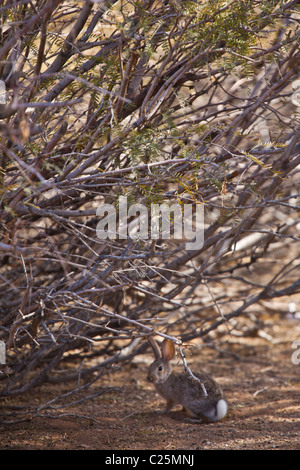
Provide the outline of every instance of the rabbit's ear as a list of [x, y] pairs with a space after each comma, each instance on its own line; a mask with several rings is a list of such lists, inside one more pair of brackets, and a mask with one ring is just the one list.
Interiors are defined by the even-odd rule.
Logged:
[[175, 353], [175, 347], [173, 341], [170, 340], [166, 338], [163, 342], [161, 347], [162, 351], [162, 355], [164, 360], [169, 361], [174, 357]]
[[148, 340], [151, 346], [154, 353], [155, 359], [160, 359], [161, 357], [160, 349], [157, 343], [151, 335], [150, 337], [149, 335]]

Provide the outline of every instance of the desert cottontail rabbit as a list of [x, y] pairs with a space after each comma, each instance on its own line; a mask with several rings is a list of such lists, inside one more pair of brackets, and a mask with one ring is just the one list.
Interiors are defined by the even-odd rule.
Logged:
[[178, 374], [172, 371], [172, 367], [170, 363], [175, 354], [174, 342], [166, 338], [162, 343], [161, 350], [153, 337], [148, 337], [149, 341], [153, 350], [155, 356], [155, 360], [149, 367], [147, 379], [154, 384], [157, 391], [167, 402], [165, 412], [170, 411], [173, 406], [180, 404], [189, 414], [191, 418], [198, 422], [215, 422], [225, 417], [228, 407], [221, 388], [209, 375], [200, 373], [193, 373], [204, 385], [208, 395], [206, 397], [200, 383], [187, 372]]

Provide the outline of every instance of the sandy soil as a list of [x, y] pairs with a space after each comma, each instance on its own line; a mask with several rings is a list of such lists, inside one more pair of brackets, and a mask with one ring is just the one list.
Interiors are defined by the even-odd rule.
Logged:
[[[0, 449], [95, 449], [118, 450], [148, 449], [154, 450], [241, 449], [300, 449], [300, 413], [299, 409], [300, 383], [300, 365], [292, 362], [292, 342], [300, 339], [300, 320], [278, 318], [276, 322], [271, 318], [265, 322], [263, 334], [245, 338], [230, 336], [222, 348], [226, 353], [207, 348], [199, 350], [193, 347], [193, 354], [187, 357], [191, 369], [199, 369], [212, 374], [223, 387], [229, 403], [229, 414], [223, 421], [212, 424], [188, 424], [182, 421], [182, 413], [176, 409], [166, 416], [159, 413], [165, 404], [146, 380], [148, 365], [152, 359], [151, 354], [137, 357], [133, 364], [124, 367], [93, 386], [86, 394], [76, 395], [76, 400], [96, 392], [101, 387], [118, 387], [120, 391], [112, 391], [92, 399], [80, 402], [73, 406], [49, 411], [50, 417], [41, 417], [17, 424], [0, 426]], [[36, 389], [26, 396], [8, 400], [5, 404], [10, 406], [43, 403], [68, 390], [66, 385], [51, 386], [45, 384], [40, 388]]]

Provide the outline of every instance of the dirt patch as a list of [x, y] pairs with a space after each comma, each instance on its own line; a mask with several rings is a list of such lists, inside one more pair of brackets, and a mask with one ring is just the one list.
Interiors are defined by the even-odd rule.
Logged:
[[[49, 417], [41, 417], [17, 424], [1, 426], [0, 449], [85, 449], [130, 450], [146, 449], [153, 450], [242, 449], [300, 449], [299, 433], [300, 429], [299, 396], [299, 365], [292, 363], [292, 342], [300, 339], [300, 320], [280, 319], [275, 324], [273, 319], [264, 326], [263, 337], [229, 337], [221, 352], [211, 348], [193, 349], [193, 354], [187, 357], [190, 366], [212, 374], [223, 387], [229, 402], [229, 414], [222, 422], [211, 424], [189, 424], [182, 421], [182, 413], [175, 409], [167, 416], [158, 413], [163, 407], [163, 402], [146, 379], [148, 365], [152, 359], [151, 354], [137, 357], [134, 362], [101, 380], [101, 386], [120, 388], [86, 401], [82, 401], [74, 406], [49, 410]], [[67, 391], [66, 385], [45, 385], [26, 395], [2, 404], [10, 407], [41, 403]], [[95, 393], [99, 388], [99, 382], [87, 394]]]

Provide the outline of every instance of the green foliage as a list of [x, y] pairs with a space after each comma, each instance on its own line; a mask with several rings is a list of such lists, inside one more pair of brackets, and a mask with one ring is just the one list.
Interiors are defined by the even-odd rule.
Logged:
[[125, 151], [129, 158], [132, 166], [140, 165], [138, 164], [143, 163], [150, 163], [158, 160], [162, 155], [161, 148], [160, 135], [151, 128], [145, 128], [140, 131], [133, 131], [130, 136], [128, 140], [124, 143], [124, 147]]

